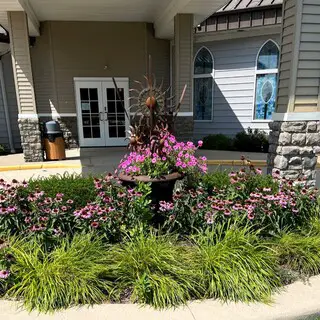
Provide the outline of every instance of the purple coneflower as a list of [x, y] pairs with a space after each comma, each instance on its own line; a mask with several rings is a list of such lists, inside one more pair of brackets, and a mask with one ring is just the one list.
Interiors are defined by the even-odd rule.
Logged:
[[0, 278], [3, 279], [7, 279], [9, 277], [10, 273], [8, 270], [0, 270]]

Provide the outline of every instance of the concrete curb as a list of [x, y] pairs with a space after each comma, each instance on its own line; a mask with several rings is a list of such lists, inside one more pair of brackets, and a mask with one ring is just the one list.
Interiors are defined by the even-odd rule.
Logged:
[[[7, 166], [0, 166], [0, 172], [12, 171], [27, 170], [55, 169], [77, 169], [85, 167], [94, 167], [94, 165], [85, 165], [74, 163], [67, 164], [65, 163], [41, 163], [37, 164], [27, 164]], [[244, 165], [243, 161], [239, 160], [207, 160], [207, 164], [210, 166], [234, 166], [238, 167]], [[255, 167], [267, 167], [267, 162], [264, 160], [249, 160]], [[317, 168], [320, 169], [320, 163], [317, 163]]]
[[23, 170], [30, 170], [49, 169], [60, 169], [67, 168], [65, 169], [76, 168], [82, 168], [82, 164], [66, 164], [60, 163], [62, 164], [50, 163], [46, 163], [42, 164], [25, 164], [21, 165], [5, 166], [0, 166], [0, 172], [12, 171]]
[[273, 295], [273, 302], [269, 305], [261, 303], [222, 303], [216, 300], [192, 301], [187, 306], [174, 309], [169, 309], [161, 311], [135, 304], [105, 304], [90, 306], [76, 307], [58, 312], [51, 315], [41, 314], [34, 312], [29, 313], [23, 309], [19, 303], [11, 301], [0, 300], [0, 319], [11, 320], [85, 320], [89, 319], [102, 320], [179, 320], [209, 320], [207, 319], [219, 320], [306, 320], [309, 315], [319, 314], [320, 310], [320, 276], [316, 276], [309, 279], [308, 283], [297, 282], [285, 287], [277, 294]]

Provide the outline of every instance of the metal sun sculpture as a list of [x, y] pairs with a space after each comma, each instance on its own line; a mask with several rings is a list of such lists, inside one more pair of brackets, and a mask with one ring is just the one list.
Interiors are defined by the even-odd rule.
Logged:
[[173, 101], [174, 96], [168, 96], [170, 91], [170, 87], [165, 90], [162, 89], [163, 83], [158, 86], [155, 78], [151, 71], [151, 58], [149, 55], [149, 60], [148, 75], [144, 77], [146, 80], [146, 85], [139, 81], [134, 81], [141, 86], [141, 90], [135, 89], [129, 91], [135, 94], [130, 99], [137, 101], [129, 108], [134, 110], [134, 114], [131, 120], [131, 124], [129, 132], [129, 144], [128, 146], [130, 150], [137, 151], [142, 148], [146, 147], [150, 147], [152, 152], [160, 153], [163, 146], [161, 136], [161, 132], [171, 129], [175, 119], [179, 111], [187, 86], [185, 85], [180, 98], [179, 102], [175, 105]]

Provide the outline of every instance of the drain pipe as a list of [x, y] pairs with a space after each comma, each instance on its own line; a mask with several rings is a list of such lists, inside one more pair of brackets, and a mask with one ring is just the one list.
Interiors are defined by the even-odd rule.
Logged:
[[6, 124], [9, 142], [10, 149], [11, 153], [15, 153], [14, 145], [13, 140], [11, 125], [9, 112], [8, 107], [7, 94], [6, 96], [5, 84], [3, 68], [3, 62], [0, 56], [0, 82], [2, 97], [4, 109]]

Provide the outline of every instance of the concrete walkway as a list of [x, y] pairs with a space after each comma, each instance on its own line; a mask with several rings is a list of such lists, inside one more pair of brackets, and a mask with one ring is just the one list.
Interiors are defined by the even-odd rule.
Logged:
[[234, 303], [224, 304], [213, 300], [209, 300], [201, 302], [192, 302], [188, 306], [174, 310], [156, 311], [151, 308], [130, 304], [107, 304], [90, 307], [73, 308], [53, 315], [39, 315], [34, 312], [30, 314], [18, 308], [18, 304], [7, 301], [0, 301], [0, 320], [27, 320], [31, 319], [46, 320], [149, 320], [235, 320], [283, 320], [304, 319], [309, 315], [320, 314], [320, 276], [310, 278], [309, 284], [305, 284], [298, 282], [288, 286], [286, 290], [274, 297], [274, 303], [270, 306], [261, 303], [253, 304]]

